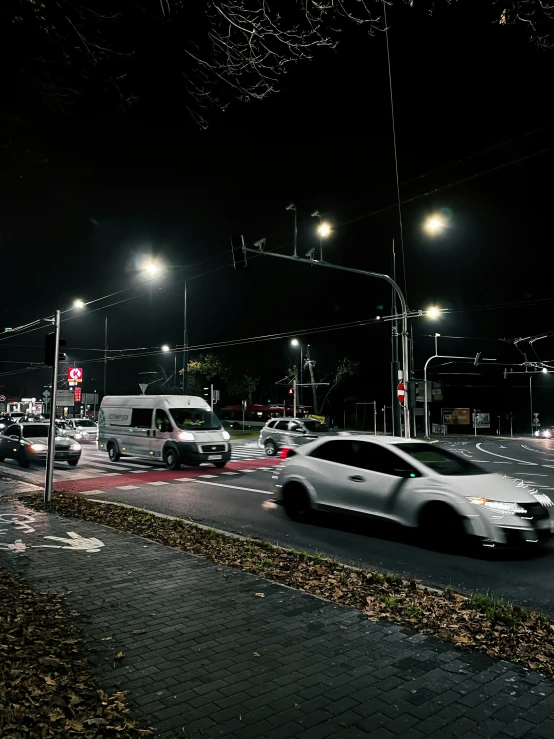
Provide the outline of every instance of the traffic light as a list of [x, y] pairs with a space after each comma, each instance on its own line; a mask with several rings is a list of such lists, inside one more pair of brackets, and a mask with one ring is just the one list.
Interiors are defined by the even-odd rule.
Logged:
[[[44, 362], [46, 366], [53, 367], [55, 363], [55, 340], [56, 334], [53, 332], [46, 335], [45, 340], [45, 360]], [[66, 353], [60, 351], [58, 354], [58, 361], [66, 361]], [[59, 342], [59, 350], [66, 346], [66, 340], [60, 337]]]

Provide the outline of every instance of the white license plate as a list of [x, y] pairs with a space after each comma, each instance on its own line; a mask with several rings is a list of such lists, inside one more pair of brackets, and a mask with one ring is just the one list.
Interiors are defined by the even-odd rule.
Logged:
[[222, 460], [222, 455], [208, 455], [208, 460]]

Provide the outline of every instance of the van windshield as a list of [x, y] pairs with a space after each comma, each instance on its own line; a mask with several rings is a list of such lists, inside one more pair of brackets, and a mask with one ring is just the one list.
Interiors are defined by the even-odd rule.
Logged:
[[196, 429], [213, 430], [217, 430], [221, 429], [221, 424], [218, 418], [212, 411], [199, 408], [171, 408], [170, 413], [177, 427], [181, 429], [188, 429], [192, 428]]

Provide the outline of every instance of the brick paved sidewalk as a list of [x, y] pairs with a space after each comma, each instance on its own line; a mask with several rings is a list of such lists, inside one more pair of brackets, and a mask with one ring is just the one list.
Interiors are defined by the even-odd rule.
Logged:
[[[242, 739], [350, 739], [367, 736], [371, 739], [437, 737], [553, 739], [554, 683], [529, 670], [480, 655], [453, 649], [451, 645], [387, 624], [370, 622], [360, 613], [149, 541], [90, 523], [31, 511], [14, 501], [0, 503], [0, 565], [19, 572], [42, 590], [65, 592], [74, 609], [89, 617], [85, 627], [92, 646], [92, 659], [99, 665], [107, 688], [118, 682], [128, 691], [137, 714], [147, 716], [163, 737], [236, 737]], [[70, 549], [72, 539], [83, 549]], [[114, 656], [122, 651], [126, 657], [117, 661]]]

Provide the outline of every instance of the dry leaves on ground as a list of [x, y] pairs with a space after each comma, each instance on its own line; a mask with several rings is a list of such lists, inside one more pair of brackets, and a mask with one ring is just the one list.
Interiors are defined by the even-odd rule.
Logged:
[[110, 695], [100, 688], [96, 671], [87, 659], [82, 632], [76, 622], [78, 614], [71, 611], [62, 595], [38, 593], [20, 576], [0, 570], [0, 718], [0, 736], [4, 739], [19, 739], [23, 737], [97, 739], [111, 737], [122, 739], [136, 739], [153, 734], [148, 730], [139, 728], [129, 715], [125, 693], [120, 692]]
[[396, 576], [368, 570], [356, 570], [329, 559], [277, 547], [265, 542], [238, 539], [179, 520], [172, 520], [114, 505], [106, 505], [68, 494], [56, 494], [54, 502], [46, 508], [38, 495], [23, 500], [32, 507], [56, 511], [62, 514], [107, 525], [117, 530], [135, 534], [247, 572], [254, 573], [271, 581], [284, 584], [362, 611], [372, 620], [380, 619], [447, 640], [462, 649], [471, 648], [495, 657], [514, 661], [554, 677], [554, 623], [543, 614], [526, 610], [486, 595], [469, 598], [447, 591], [441, 593], [421, 587], [413, 580], [408, 582]]

